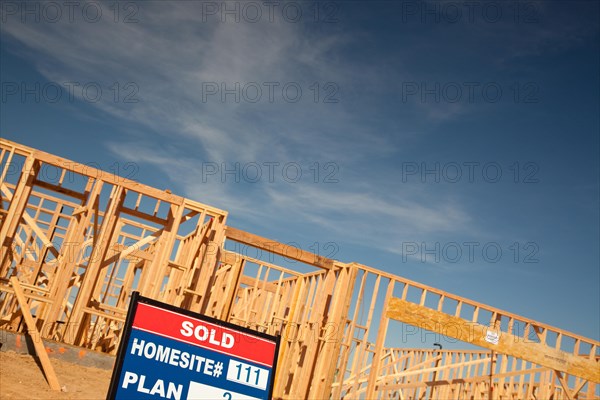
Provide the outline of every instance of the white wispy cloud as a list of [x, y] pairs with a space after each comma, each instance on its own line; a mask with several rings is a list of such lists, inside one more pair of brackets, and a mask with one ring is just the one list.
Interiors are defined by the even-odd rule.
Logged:
[[[198, 180], [205, 162], [301, 162], [308, 166], [312, 161], [333, 162], [341, 168], [359, 169], [359, 163], [396, 154], [398, 139], [390, 140], [390, 133], [364, 128], [370, 124], [342, 103], [323, 104], [320, 97], [316, 103], [310, 85], [318, 81], [321, 96], [325, 95], [323, 83], [332, 82], [347, 93], [360, 84], [375, 92], [381, 78], [376, 71], [362, 71], [349, 65], [340, 54], [340, 49], [352, 39], [341, 32], [323, 34], [300, 25], [281, 22], [261, 24], [227, 23], [203, 23], [198, 19], [199, 3], [195, 2], [145, 3], [140, 7], [139, 24], [115, 23], [108, 18], [95, 23], [20, 24], [12, 20], [1, 29], [21, 46], [15, 50], [33, 59], [42, 75], [55, 82], [97, 82], [108, 88], [113, 82], [134, 82], [139, 88], [139, 102], [132, 104], [115, 103], [109, 95], [93, 104], [108, 114], [145, 127], [157, 140], [107, 138], [108, 149], [122, 158], [155, 166], [166, 173], [185, 195], [244, 216], [248, 220], [264, 224], [295, 216], [352, 242], [368, 242], [386, 251], [393, 251], [399, 238], [448, 232], [459, 227], [465, 229], [473, 221], [459, 203], [429, 196], [424, 203], [408, 191], [368, 181], [368, 176], [357, 173], [352, 178], [335, 185], [318, 185], [310, 182], [269, 184], [263, 181], [255, 185], [226, 184], [221, 180]], [[241, 85], [256, 82], [264, 87], [263, 100], [257, 103], [232, 101], [230, 96], [223, 102], [217, 94], [208, 101], [203, 93], [207, 83], [225, 83], [230, 89], [238, 81]], [[287, 82], [295, 82], [303, 88], [302, 100], [296, 103], [282, 100], [281, 88]], [[266, 101], [267, 91], [264, 82], [278, 82], [275, 102]], [[456, 115], [460, 110], [451, 109], [440, 119]], [[436, 109], [430, 113], [445, 113]]]

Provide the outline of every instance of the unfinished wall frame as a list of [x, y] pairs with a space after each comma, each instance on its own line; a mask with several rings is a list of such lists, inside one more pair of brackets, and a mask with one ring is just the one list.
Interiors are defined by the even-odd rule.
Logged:
[[[366, 266], [327, 259], [226, 225], [228, 212], [13, 142], [1, 139], [0, 207], [0, 330], [27, 331], [10, 279], [17, 277], [39, 332], [43, 337], [112, 354], [116, 352], [132, 292], [243, 326], [282, 337], [274, 392], [275, 398], [426, 399], [600, 399], [600, 342]], [[447, 328], [450, 324], [471, 329], [471, 335], [455, 332], [456, 339], [479, 346], [481, 350], [406, 349], [388, 333], [393, 320], [436, 332]], [[303, 268], [285, 267], [226, 249], [226, 242], [237, 242], [302, 264]], [[488, 329], [502, 337], [497, 344], [484, 341]]]

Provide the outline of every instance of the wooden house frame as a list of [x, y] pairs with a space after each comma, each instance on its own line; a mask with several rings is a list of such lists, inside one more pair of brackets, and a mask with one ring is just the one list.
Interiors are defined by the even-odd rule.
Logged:
[[[39, 332], [45, 338], [111, 354], [116, 352], [132, 292], [190, 310], [282, 337], [275, 383], [274, 398], [289, 399], [600, 399], [600, 342], [364, 265], [331, 260], [227, 225], [226, 211], [0, 138], [0, 329], [18, 332], [27, 330], [11, 279], [17, 277]], [[402, 341], [387, 336], [395, 320], [420, 329], [437, 332], [475, 346], [481, 350], [459, 350], [403, 348]], [[226, 243], [237, 243], [296, 261], [312, 270], [308, 273], [250, 257], [227, 248]]]

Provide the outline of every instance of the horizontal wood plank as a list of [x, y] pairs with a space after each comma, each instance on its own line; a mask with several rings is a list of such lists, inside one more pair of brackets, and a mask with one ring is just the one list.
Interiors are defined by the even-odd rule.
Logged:
[[333, 268], [334, 260], [291, 246], [235, 228], [227, 225], [225, 234], [228, 239], [276, 254], [281, 256], [325, 269], [329, 269]]
[[594, 382], [600, 383], [600, 363], [592, 359], [581, 357], [553, 348], [541, 343], [530, 342], [506, 332], [493, 331], [499, 334], [498, 340], [496, 344], [486, 340], [486, 334], [490, 328], [484, 325], [476, 323], [422, 306], [397, 298], [391, 298], [386, 313], [387, 317], [469, 343], [505, 354], [530, 361], [549, 368], [585, 378]]

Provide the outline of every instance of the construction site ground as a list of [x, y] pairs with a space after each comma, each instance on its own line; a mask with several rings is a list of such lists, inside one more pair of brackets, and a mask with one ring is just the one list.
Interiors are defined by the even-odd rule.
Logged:
[[30, 355], [21, 354], [11, 351], [1, 351], [0, 356], [0, 399], [101, 399], [105, 399], [109, 384], [112, 370], [87, 367], [57, 359], [52, 359], [52, 363], [63, 391], [51, 391], [35, 358]]

